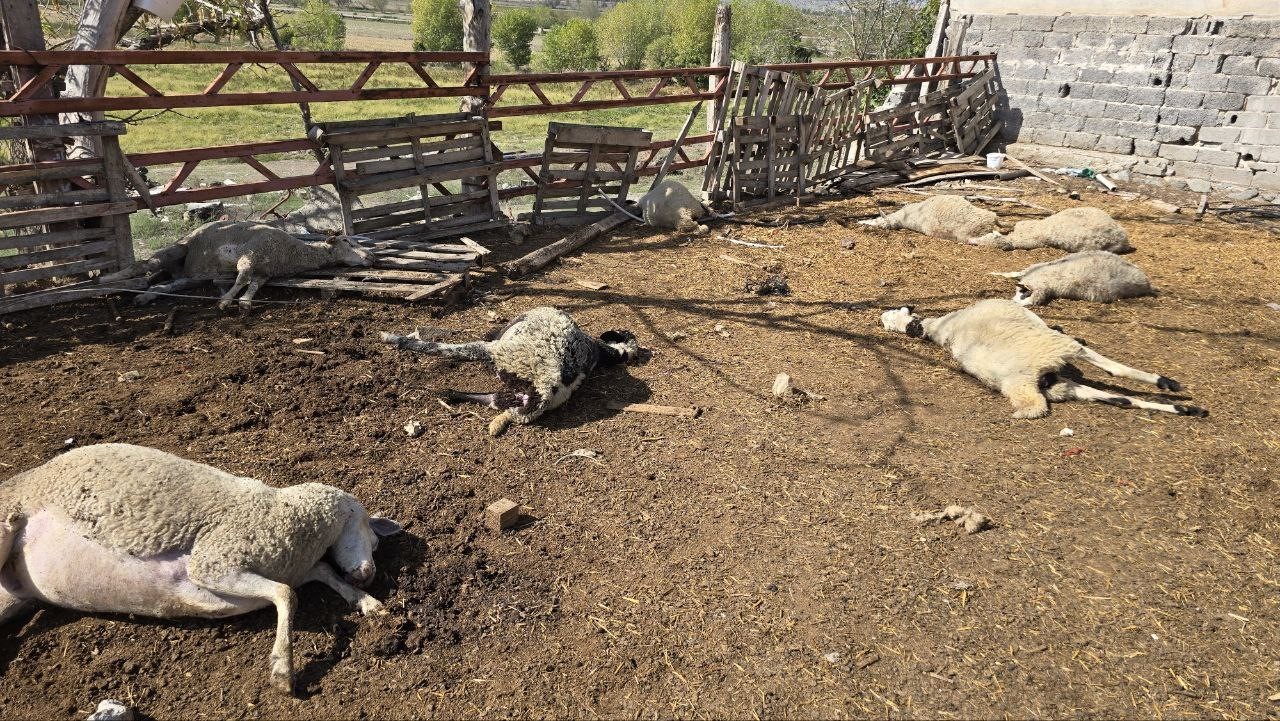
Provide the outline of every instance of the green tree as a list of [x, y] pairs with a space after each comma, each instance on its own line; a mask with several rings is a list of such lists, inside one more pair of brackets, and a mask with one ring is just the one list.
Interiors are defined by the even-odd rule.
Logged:
[[711, 52], [717, 7], [719, 0], [688, 0], [669, 7], [668, 13], [672, 44], [678, 66], [693, 67], [702, 67], [710, 64]]
[[535, 64], [539, 69], [549, 71], [592, 71], [600, 69], [602, 61], [598, 47], [595, 29], [590, 21], [580, 18], [570, 20], [549, 30], [544, 37], [542, 47], [535, 59]]
[[732, 0], [732, 27], [731, 52], [732, 58], [753, 64], [803, 61], [813, 53], [803, 45], [801, 35], [805, 20], [803, 13], [797, 8], [776, 0]]
[[662, 35], [651, 42], [645, 51], [644, 60], [644, 68], [666, 68], [677, 67], [681, 65], [671, 35]]
[[438, 52], [461, 51], [463, 46], [463, 20], [461, 10], [456, 0], [412, 0], [412, 24], [413, 46], [416, 51]]
[[324, 0], [307, 0], [300, 10], [290, 18], [290, 27], [292, 34], [290, 45], [296, 50], [331, 51], [343, 49], [345, 43], [346, 27], [341, 15]]
[[651, 43], [667, 33], [666, 16], [664, 4], [661, 0], [625, 0], [604, 13], [596, 22], [596, 30], [601, 54], [619, 69], [638, 69], [644, 66], [646, 52]]
[[531, 42], [539, 26], [533, 13], [526, 9], [506, 10], [498, 15], [492, 26], [492, 34], [494, 43], [503, 53], [508, 61], [516, 68], [523, 68], [529, 64], [531, 56]]

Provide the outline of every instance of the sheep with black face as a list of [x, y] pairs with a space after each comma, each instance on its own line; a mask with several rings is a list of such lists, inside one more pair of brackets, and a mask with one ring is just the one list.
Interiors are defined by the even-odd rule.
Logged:
[[564, 403], [595, 368], [633, 361], [640, 355], [636, 336], [625, 330], [608, 330], [597, 339], [585, 334], [569, 315], [555, 308], [539, 307], [520, 315], [489, 341], [458, 344], [436, 343], [389, 333], [381, 333], [382, 341], [400, 349], [464, 360], [486, 361], [493, 365], [506, 389], [490, 393], [449, 392], [453, 399], [481, 403], [501, 412], [489, 423], [489, 433], [495, 436], [504, 432], [511, 423], [526, 424]]

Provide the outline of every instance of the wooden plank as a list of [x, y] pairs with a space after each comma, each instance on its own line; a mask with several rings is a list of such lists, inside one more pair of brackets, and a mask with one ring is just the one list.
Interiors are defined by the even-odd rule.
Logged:
[[78, 259], [85, 259], [95, 255], [110, 251], [114, 248], [114, 239], [83, 244], [67, 246], [7, 256], [0, 256], [0, 271], [6, 271], [40, 263], [45, 263], [59, 260]]
[[126, 133], [126, 125], [122, 122], [106, 121], [67, 124], [0, 127], [0, 140], [53, 139], [60, 139], [69, 137], [119, 135]]
[[55, 265], [11, 271], [0, 273], [0, 285], [15, 284], [64, 276], [68, 276], [98, 270], [114, 269], [118, 265], [113, 257], [108, 257], [76, 261]]
[[[408, 145], [398, 145], [391, 148], [380, 147], [372, 151], [357, 151], [344, 154], [347, 162], [353, 162], [357, 153], [376, 153], [366, 159], [379, 162], [359, 162], [354, 165], [354, 172], [365, 175], [413, 167], [412, 155], [415, 147], [412, 143]], [[480, 147], [481, 139], [477, 136], [429, 143], [421, 143], [416, 146], [419, 153], [431, 153]]]
[[482, 160], [485, 156], [484, 149], [477, 144], [473, 142], [471, 147], [466, 149], [440, 152], [422, 156], [420, 163], [412, 157], [399, 159], [356, 164], [356, 172], [349, 174], [356, 177], [376, 177], [381, 174], [409, 169], [414, 169], [421, 174], [420, 168], [426, 168], [444, 165]]
[[97, 175], [102, 172], [102, 165], [100, 160], [88, 164], [78, 163], [69, 167], [46, 163], [38, 165], [53, 167], [21, 166], [6, 166], [5, 170], [0, 170], [0, 185], [17, 185], [40, 181], [49, 181]]
[[383, 269], [324, 268], [297, 274], [302, 277], [328, 277], [359, 281], [368, 280], [409, 282], [431, 284], [444, 280], [447, 276], [440, 273], [403, 269]]
[[115, 292], [115, 289], [144, 289], [147, 284], [146, 278], [134, 278], [112, 283], [110, 287], [99, 286], [95, 281], [74, 284], [50, 290], [45, 290], [6, 297], [0, 297], [0, 314], [23, 311], [81, 299], [109, 295]]
[[652, 142], [652, 133], [639, 128], [580, 125], [553, 122], [549, 124], [549, 133], [554, 127], [557, 144], [568, 143], [581, 143], [594, 145], [643, 146]]
[[467, 276], [464, 274], [443, 281], [433, 286], [427, 287], [413, 293], [405, 297], [406, 301], [413, 302], [444, 293], [460, 285], [466, 283]]
[[699, 408], [690, 406], [677, 407], [639, 403], [624, 403], [616, 401], [609, 401], [606, 406], [613, 410], [683, 417], [696, 418], [701, 412]]
[[[382, 174], [344, 182], [344, 187], [363, 195], [419, 185], [422, 179], [414, 171], [401, 171], [394, 173]], [[497, 169], [498, 163], [468, 163], [438, 167], [431, 172], [428, 182], [441, 182], [466, 178], [484, 176]]]
[[98, 202], [110, 199], [110, 193], [105, 189], [98, 189], [94, 189], [65, 191], [57, 194], [35, 195], [0, 196], [0, 210], [14, 210], [53, 207], [63, 207], [80, 202]]
[[620, 212], [615, 212], [607, 217], [579, 229], [570, 235], [543, 248], [534, 251], [522, 257], [509, 262], [502, 266], [507, 277], [516, 278], [540, 269], [560, 256], [578, 249], [600, 236], [632, 220], [631, 216]]
[[385, 283], [369, 281], [355, 281], [333, 278], [272, 278], [264, 284], [268, 286], [301, 289], [354, 291], [374, 295], [389, 295], [398, 297], [415, 293], [421, 290], [421, 285], [398, 283]]
[[0, 236], [0, 250], [4, 250], [45, 246], [52, 246], [105, 238], [110, 234], [110, 230], [106, 228], [89, 228], [85, 229], [62, 230], [53, 232], [22, 235]]
[[0, 229], [5, 229], [43, 225], [58, 222], [102, 217], [111, 215], [132, 213], [136, 208], [136, 204], [132, 202], [118, 202], [76, 206], [72, 207], [21, 211], [0, 215]]
[[426, 136], [437, 136], [469, 134], [478, 132], [483, 125], [482, 121], [470, 119], [418, 125], [395, 126], [369, 130], [354, 130], [337, 133], [326, 133], [321, 137], [325, 145], [339, 145], [345, 148], [367, 147], [371, 145], [384, 145], [392, 142], [405, 141]]
[[474, 87], [440, 87], [436, 88], [398, 88], [350, 90], [290, 91], [276, 91], [241, 93], [222, 93], [215, 95], [170, 95], [161, 97], [139, 96], [75, 97], [0, 103], [0, 116], [9, 116], [48, 113], [82, 113], [96, 111], [127, 110], [147, 110], [282, 104], [340, 102], [464, 97], [476, 94], [479, 90]]

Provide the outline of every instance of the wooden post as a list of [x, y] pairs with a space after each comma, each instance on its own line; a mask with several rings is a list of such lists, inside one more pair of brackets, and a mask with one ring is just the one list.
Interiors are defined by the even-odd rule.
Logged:
[[[141, 16], [143, 11], [131, 5], [131, 0], [87, 0], [83, 9], [76, 35], [68, 50], [113, 50], [127, 31]], [[101, 97], [104, 93], [108, 77], [107, 67], [100, 65], [74, 65], [67, 68], [63, 98]], [[94, 136], [73, 138], [69, 157], [101, 157], [103, 152], [101, 138]], [[101, 110], [85, 113], [66, 113], [60, 119], [65, 124], [103, 120], [105, 116]]]
[[[3, 14], [5, 48], [13, 50], [45, 50], [46, 46], [41, 24], [38, 6], [35, 0], [0, 0], [0, 10]], [[62, 160], [66, 155], [60, 139], [31, 139], [26, 142], [30, 162], [42, 162]], [[10, 66], [16, 89], [40, 72], [36, 66]], [[29, 126], [57, 124], [58, 118], [53, 115], [24, 116], [24, 124]], [[39, 188], [39, 193], [51, 193], [66, 188], [66, 183], [62, 181], [45, 181], [44, 187]], [[52, 99], [54, 95], [50, 83], [33, 93], [32, 100]]]
[[[460, 0], [464, 23], [463, 52], [486, 52], [486, 60], [491, 51], [490, 29], [492, 16], [490, 0]], [[487, 120], [487, 107], [489, 99], [488, 85], [484, 85], [478, 96], [467, 96], [462, 99], [459, 111], [482, 116]], [[484, 83], [489, 73], [489, 65], [469, 63], [464, 65], [468, 72], [474, 73], [477, 80]], [[462, 193], [478, 192], [484, 188], [480, 178], [471, 178], [462, 180]], [[496, 183], [496, 174], [487, 181]]]
[[[728, 68], [730, 64], [731, 20], [731, 7], [727, 4], [722, 4], [717, 9], [712, 41], [712, 47], [710, 65], [714, 67], [723, 67]], [[712, 100], [707, 117], [707, 125], [708, 131], [713, 133], [717, 131], [716, 123], [718, 118], [718, 110], [723, 99]], [[708, 81], [708, 91], [713, 90], [719, 81], [719, 77], [710, 77]]]
[[[924, 57], [943, 57], [943, 49], [946, 38], [946, 26], [949, 20], [950, 0], [941, 0], [931, 41], [925, 51]], [[935, 83], [931, 82], [924, 85], [920, 90], [920, 96], [926, 95], [935, 89]], [[936, 69], [938, 74], [944, 71], [940, 64]], [[936, 74], [929, 71], [929, 66], [925, 66], [927, 74]]]

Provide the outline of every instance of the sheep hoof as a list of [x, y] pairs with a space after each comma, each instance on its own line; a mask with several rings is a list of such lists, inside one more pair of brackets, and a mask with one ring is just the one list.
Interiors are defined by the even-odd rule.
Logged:
[[231, 304], [231, 300], [224, 300], [219, 302], [218, 306], [219, 310], [226, 310]]
[[1183, 405], [1175, 405], [1174, 407], [1179, 415], [1183, 415], [1188, 416], [1204, 418], [1209, 416], [1209, 410], [1193, 406]]
[[405, 337], [386, 332], [380, 333], [380, 338], [382, 342], [394, 346], [397, 348], [401, 348]]
[[1163, 376], [1159, 376], [1157, 382], [1157, 387], [1162, 390], [1173, 392], [1180, 392], [1182, 388], [1181, 384], [1175, 380]]
[[292, 670], [287, 662], [283, 662], [274, 665], [271, 675], [271, 684], [273, 688], [286, 695], [293, 695], [294, 687]]
[[249, 301], [242, 300], [238, 302], [239, 308], [242, 313], [247, 313], [251, 311], [252, 307], [252, 303]]
[[389, 616], [390, 614], [381, 603], [372, 597], [368, 597], [359, 601], [358, 608], [362, 615], [367, 616]]
[[1044, 408], [1034, 407], [1018, 409], [1011, 416], [1016, 419], [1036, 419], [1044, 417], [1049, 414], [1049, 410], [1046, 405]]

